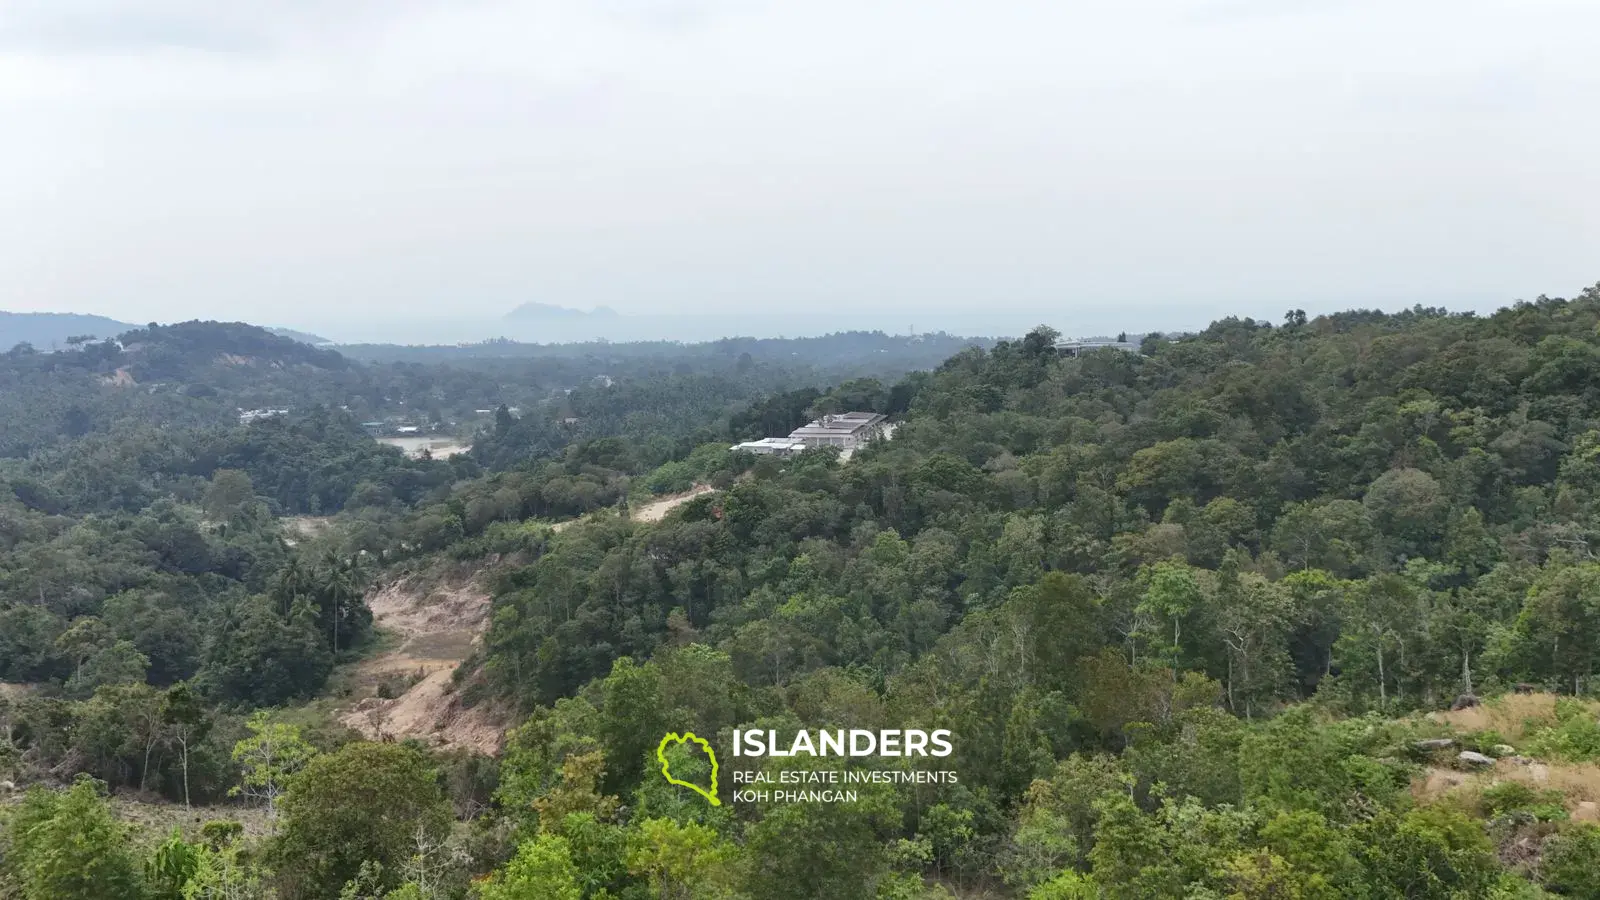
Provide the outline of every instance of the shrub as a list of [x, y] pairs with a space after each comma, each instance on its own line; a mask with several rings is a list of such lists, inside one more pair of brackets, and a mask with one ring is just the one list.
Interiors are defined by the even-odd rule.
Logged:
[[1522, 782], [1507, 781], [1497, 783], [1485, 789], [1480, 798], [1480, 804], [1483, 814], [1488, 817], [1496, 817], [1512, 812], [1525, 812], [1542, 821], [1564, 820], [1567, 816], [1560, 792], [1552, 790], [1537, 790]]
[[1600, 900], [1600, 826], [1582, 824], [1569, 829], [1551, 838], [1545, 846], [1543, 862], [1544, 883], [1551, 891], [1580, 900]]

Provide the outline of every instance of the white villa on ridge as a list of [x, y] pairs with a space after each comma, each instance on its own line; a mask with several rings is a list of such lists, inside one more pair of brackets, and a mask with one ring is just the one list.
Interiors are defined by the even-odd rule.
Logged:
[[839, 448], [847, 458], [850, 453], [887, 433], [885, 415], [867, 412], [848, 412], [839, 414], [826, 415], [795, 430], [787, 437], [769, 437], [733, 445], [729, 450], [776, 456], [791, 456], [812, 448], [827, 447]]
[[846, 450], [855, 450], [883, 434], [886, 416], [877, 413], [861, 412], [848, 412], [834, 415], [827, 415], [795, 430], [789, 436], [789, 440], [802, 442], [806, 447], [836, 447]]
[[1141, 346], [1137, 343], [1126, 341], [1094, 340], [1076, 340], [1062, 339], [1055, 342], [1053, 346], [1058, 353], [1067, 356], [1075, 356], [1101, 349], [1111, 349], [1138, 354], [1141, 353]]

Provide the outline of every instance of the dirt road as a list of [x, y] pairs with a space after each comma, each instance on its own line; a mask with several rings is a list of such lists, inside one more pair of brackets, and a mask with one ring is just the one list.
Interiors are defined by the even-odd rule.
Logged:
[[715, 489], [707, 485], [699, 485], [689, 491], [656, 500], [633, 511], [631, 516], [632, 520], [652, 523], [661, 521], [672, 509], [700, 496], [714, 492]]

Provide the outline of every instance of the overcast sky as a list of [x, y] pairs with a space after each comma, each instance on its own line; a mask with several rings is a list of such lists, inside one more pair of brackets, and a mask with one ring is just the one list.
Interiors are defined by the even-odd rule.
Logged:
[[1038, 309], [1041, 321], [1075, 305], [1261, 312], [1424, 302], [1482, 308], [1541, 293], [1570, 295], [1600, 278], [1600, 68], [1594, 56], [1600, 5], [1592, 0], [531, 0], [0, 0], [0, 309], [96, 312], [134, 321], [227, 317], [309, 327], [339, 316], [496, 315], [525, 300], [642, 313], [802, 307], [817, 311]]

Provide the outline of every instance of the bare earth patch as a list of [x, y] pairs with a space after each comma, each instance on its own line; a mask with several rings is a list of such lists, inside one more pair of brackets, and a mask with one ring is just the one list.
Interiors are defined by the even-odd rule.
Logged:
[[118, 368], [112, 375], [106, 375], [101, 377], [101, 383], [108, 386], [117, 387], [129, 387], [138, 384], [126, 367]]
[[[628, 515], [632, 521], [650, 523], [660, 522], [673, 509], [691, 500], [709, 493], [713, 493], [716, 489], [707, 485], [697, 485], [689, 491], [663, 496], [646, 504], [633, 508]], [[561, 520], [550, 525], [551, 532], [558, 533], [579, 522], [614, 514], [608, 510], [602, 510], [577, 518]]]
[[480, 581], [476, 571], [447, 573], [440, 576], [413, 575], [400, 578], [369, 593], [366, 600], [379, 627], [410, 638], [451, 633], [464, 633], [475, 636], [486, 623], [489, 611], [490, 594]]
[[421, 458], [425, 450], [433, 459], [447, 459], [456, 455], [467, 453], [471, 449], [470, 445], [453, 438], [433, 436], [412, 436], [408, 437], [388, 437], [376, 438], [379, 443], [400, 448], [409, 458]]
[[312, 515], [284, 517], [281, 521], [286, 533], [293, 536], [285, 540], [291, 546], [297, 545], [301, 539], [309, 540], [317, 538], [328, 531], [332, 526], [332, 516], [313, 516]]
[[[465, 707], [453, 678], [459, 666], [473, 654], [488, 624], [492, 601], [481, 569], [472, 567], [437, 567], [425, 573], [398, 577], [369, 592], [366, 598], [378, 629], [398, 641], [396, 648], [357, 663], [349, 676], [353, 687], [351, 704], [337, 714], [338, 721], [370, 740], [386, 741], [413, 738], [444, 748], [495, 754], [502, 750], [507, 714], [488, 706]], [[634, 521], [657, 523], [675, 507], [715, 490], [702, 484], [689, 491], [658, 499], [633, 511]], [[577, 519], [553, 524], [557, 532]], [[299, 533], [304, 526], [297, 522], [290, 526]]]
[[38, 686], [32, 683], [14, 682], [6, 682], [0, 681], [0, 698], [11, 700], [19, 700], [36, 690]]
[[707, 485], [699, 485], [689, 491], [666, 497], [645, 505], [633, 511], [631, 518], [636, 521], [653, 523], [661, 521], [672, 509], [700, 496], [714, 492], [715, 489]]
[[[472, 654], [487, 626], [491, 599], [478, 571], [460, 570], [403, 576], [371, 592], [366, 599], [378, 627], [399, 640], [398, 648], [357, 663], [353, 681], [358, 687], [358, 700], [339, 715], [339, 721], [371, 740], [400, 740], [414, 738], [447, 749], [464, 749], [491, 755], [501, 750], [505, 722], [499, 711], [482, 706], [466, 708], [452, 678], [458, 666]], [[394, 696], [387, 698], [378, 695], [385, 685]]]

